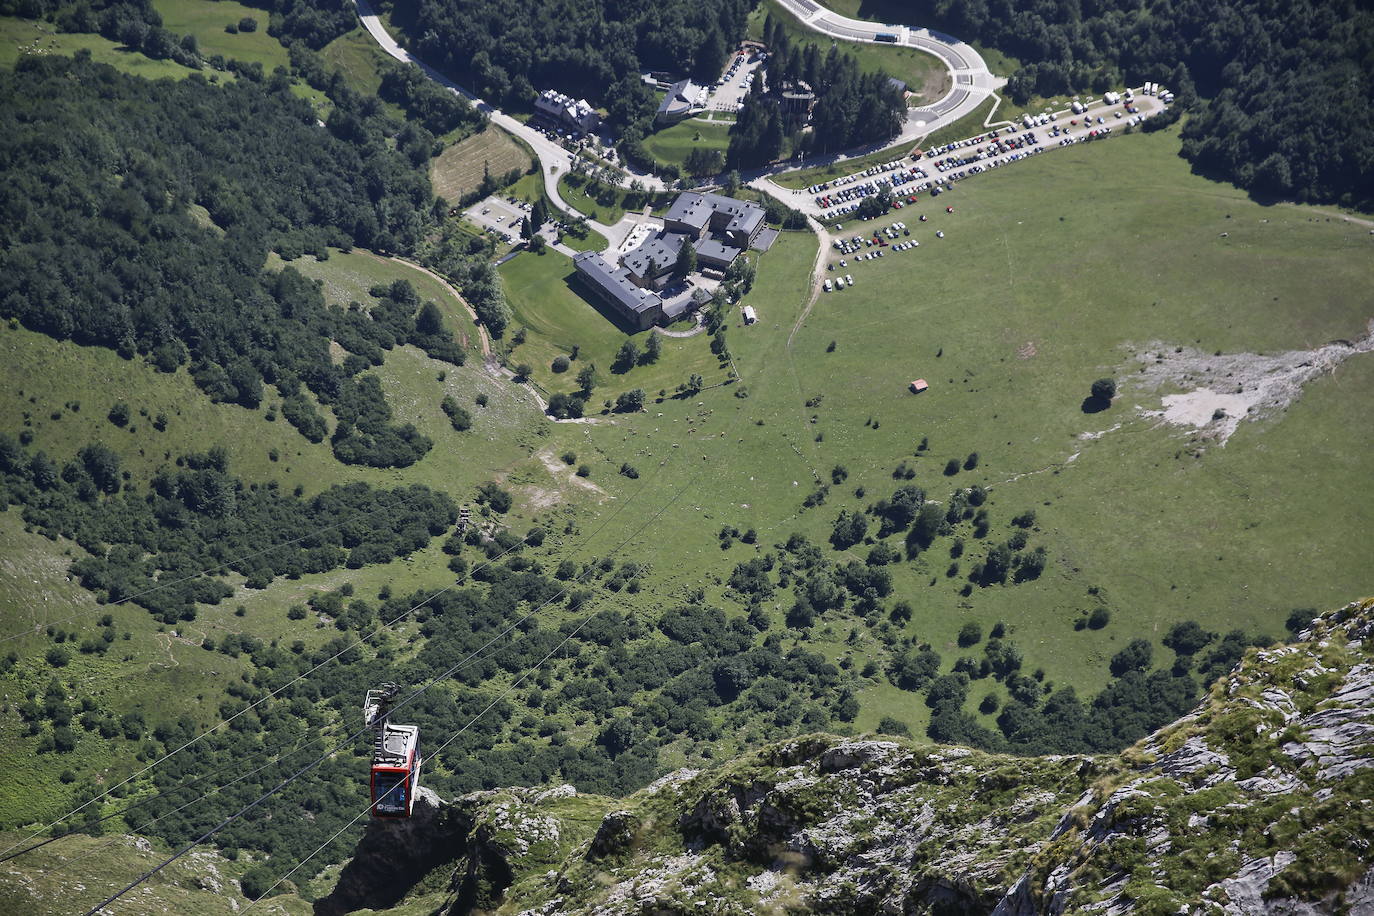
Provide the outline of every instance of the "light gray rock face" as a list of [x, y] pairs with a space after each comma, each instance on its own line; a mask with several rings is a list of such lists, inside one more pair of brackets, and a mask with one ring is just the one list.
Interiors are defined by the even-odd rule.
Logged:
[[1346, 778], [1357, 771], [1374, 765], [1374, 759], [1368, 752], [1369, 746], [1374, 744], [1374, 664], [1365, 663], [1352, 668], [1329, 699], [1321, 703], [1317, 712], [1303, 719], [1302, 740], [1284, 744], [1282, 750], [1300, 766], [1316, 764], [1318, 778], [1323, 781]]
[[[529, 916], [662, 916], [824, 913], [851, 916], [914, 916], [938, 912], [1118, 916], [1139, 912], [1244, 916], [1309, 916], [1337, 912], [1374, 916], [1374, 837], [1367, 837], [1370, 767], [1374, 765], [1374, 601], [1322, 616], [1291, 646], [1253, 651], [1188, 714], [1119, 756], [1013, 758], [950, 747], [916, 747], [898, 741], [809, 736], [762, 749], [711, 771], [674, 773], [610, 808], [593, 836], [577, 841], [544, 805], [570, 796], [570, 789], [481, 792], [446, 807], [426, 796], [412, 825], [372, 829], [332, 895], [316, 907], [320, 916], [335, 916], [361, 905], [390, 905], [367, 894], [366, 871], [411, 868], [405, 857], [448, 855], [458, 864], [451, 887], [511, 888], [507, 910]], [[561, 865], [531, 852], [563, 842]]]
[[[1296, 867], [1306, 875], [1354, 849], [1367, 865], [1374, 861], [1374, 838], [1351, 839], [1364, 823], [1355, 806], [1374, 805], [1351, 779], [1374, 764], [1374, 603], [1363, 603], [1316, 620], [1295, 645], [1256, 652], [1223, 682], [1221, 697], [1207, 697], [1194, 712], [1142, 741], [1134, 772], [1109, 790], [1077, 801], [1076, 809], [1092, 808], [1091, 816], [1065, 817], [1054, 835], [1062, 856], [1020, 876], [994, 908], [996, 914], [1091, 912], [1109, 916], [1134, 912], [1142, 895], [1165, 893], [1202, 858], [1235, 864], [1194, 897], [1175, 899], [1181, 908], [1207, 900], [1216, 912], [1246, 916], [1326, 913], [1341, 902], [1349, 913], [1357, 899], [1374, 915], [1374, 870], [1340, 892], [1319, 885], [1302, 897], [1284, 890], [1304, 883], [1274, 885], [1275, 880]], [[1270, 826], [1244, 817], [1252, 805], [1280, 801], [1278, 820], [1292, 822], [1280, 833], [1299, 836], [1330, 825], [1297, 821], [1304, 812], [1324, 804], [1333, 817], [1350, 817], [1350, 826], [1332, 830], [1339, 848], [1306, 852], [1316, 860], [1303, 863], [1297, 850], [1271, 849]], [[1145, 861], [1124, 872], [1117, 862], [1120, 849], [1142, 849]], [[1199, 849], [1198, 837], [1216, 839], [1184, 862], [1170, 862], [1174, 850]], [[1169, 823], [1182, 824], [1184, 832], [1170, 835]], [[1068, 835], [1076, 835], [1076, 846], [1062, 846]], [[1341, 798], [1350, 798], [1342, 807], [1330, 807]]]

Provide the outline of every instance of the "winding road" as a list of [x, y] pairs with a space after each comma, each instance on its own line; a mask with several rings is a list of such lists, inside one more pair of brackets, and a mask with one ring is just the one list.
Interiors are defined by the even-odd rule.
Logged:
[[[975, 48], [944, 34], [903, 25], [890, 25], [847, 18], [810, 0], [779, 0], [782, 6], [809, 28], [842, 40], [919, 48], [940, 58], [952, 72], [952, 87], [945, 97], [931, 105], [909, 110], [902, 132], [890, 142], [849, 153], [858, 156], [909, 143], [972, 112], [1005, 81], [993, 76]], [[367, 0], [354, 0], [363, 27], [389, 56], [404, 63], [413, 64], [434, 81], [471, 102], [495, 124], [530, 145], [540, 164], [547, 198], [563, 213], [580, 217], [578, 211], [561, 198], [557, 180], [570, 170], [573, 154], [527, 125], [508, 115], [410, 53], [391, 36]], [[750, 184], [791, 203], [796, 194], [769, 181], [768, 176], [800, 167], [781, 166], [749, 174]], [[629, 215], [613, 226], [588, 220], [588, 225], [606, 238], [613, 250], [626, 237], [635, 220]], [[633, 177], [652, 190], [662, 190], [665, 184], [653, 175], [634, 173]], [[878, 42], [878, 34], [896, 35], [897, 42]], [[844, 153], [827, 162], [849, 158]]]

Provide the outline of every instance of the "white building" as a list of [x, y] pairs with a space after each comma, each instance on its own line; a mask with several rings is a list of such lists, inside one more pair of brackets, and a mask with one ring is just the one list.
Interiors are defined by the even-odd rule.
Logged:
[[601, 118], [586, 100], [580, 99], [576, 100], [555, 90], [550, 89], [540, 93], [535, 103], [536, 111], [559, 123], [586, 133], [591, 133], [600, 126]]

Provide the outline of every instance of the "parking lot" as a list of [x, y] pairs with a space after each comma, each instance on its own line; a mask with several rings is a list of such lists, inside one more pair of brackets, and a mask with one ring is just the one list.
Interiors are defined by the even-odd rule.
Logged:
[[708, 110], [735, 112], [741, 108], [749, 90], [755, 71], [765, 63], [766, 55], [759, 52], [737, 49], [735, 54], [730, 57], [726, 67], [717, 84], [710, 88], [707, 104]]
[[973, 136], [936, 147], [914, 150], [907, 156], [807, 188], [809, 199], [805, 209], [825, 220], [841, 219], [859, 209], [863, 199], [880, 193], [885, 187], [893, 193], [895, 210], [916, 201], [921, 194], [939, 195], [953, 183], [995, 168], [1003, 167], [1050, 149], [1105, 138], [1164, 109], [1171, 97], [1164, 89], [1154, 88], [1147, 94], [1143, 88], [1101, 98], [1057, 113], [1026, 114], [1015, 124], [1004, 125]]
[[514, 243], [520, 239], [521, 222], [528, 215], [529, 205], [519, 201], [513, 201], [493, 194], [463, 212], [466, 218], [484, 230], [491, 232], [507, 242]]

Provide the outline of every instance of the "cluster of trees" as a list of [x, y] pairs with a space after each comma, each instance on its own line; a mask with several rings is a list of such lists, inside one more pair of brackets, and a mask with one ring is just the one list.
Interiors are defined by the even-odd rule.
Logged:
[[900, 132], [906, 111], [905, 98], [882, 71], [864, 73], [855, 58], [833, 46], [823, 54], [817, 44], [792, 45], [785, 28], [770, 15], [765, 22], [765, 40], [770, 50], [768, 81], [770, 89], [805, 81], [818, 96], [811, 114], [812, 130], [804, 133], [805, 111], [786, 112], [778, 105], [776, 96], [763, 93], [763, 77], [758, 74], [733, 129], [725, 161], [732, 167], [758, 167], [778, 159], [786, 145], [794, 155], [802, 151], [831, 152], [865, 144], [889, 140]]
[[[429, 448], [410, 429], [388, 427], [379, 387], [353, 378], [396, 343], [415, 343], [437, 358], [460, 364], [464, 356], [433, 305], [422, 306], [408, 285], [394, 287], [371, 311], [327, 309], [317, 285], [289, 268], [277, 274], [262, 271], [268, 245], [290, 257], [307, 248], [327, 258], [327, 246], [414, 247], [431, 199], [428, 179], [346, 106], [335, 107], [330, 122], [343, 133], [318, 128], [309, 105], [291, 95], [286, 85], [217, 87], [200, 80], [148, 82], [81, 59], [34, 56], [0, 77], [0, 93], [18, 100], [0, 113], [4, 153], [0, 224], [0, 301], [8, 314], [55, 338], [110, 347], [129, 359], [141, 355], [163, 372], [188, 364], [195, 381], [213, 399], [257, 407], [267, 383], [281, 390], [286, 418], [316, 442], [327, 430], [301, 386], [352, 424], [335, 438], [340, 460], [386, 466], [411, 464]], [[379, 449], [347, 443], [353, 429], [399, 441]], [[352, 356], [335, 367], [327, 346], [336, 334]], [[189, 210], [202, 204], [221, 231], [204, 228]]]
[[388, 65], [384, 70], [378, 94], [382, 99], [397, 104], [411, 117], [433, 134], [440, 135], [461, 128], [480, 130], [485, 126], [487, 118], [462, 96], [448, 90], [429, 78], [416, 65]]
[[529, 4], [510, 0], [444, 0], [434, 3], [394, 3], [390, 20], [415, 41], [415, 49], [425, 60], [465, 82], [489, 98], [530, 105], [537, 89], [551, 88], [608, 102], [614, 116], [624, 110], [614, 103], [620, 97], [619, 86], [626, 83], [633, 97], [642, 71], [659, 70], [687, 73], [704, 80], [717, 77], [737, 39], [744, 34], [746, 18], [753, 4], [747, 0], [666, 0], [653, 4], [626, 4], [597, 0], [570, 5]]
[[[767, 614], [728, 615], [695, 595], [648, 621], [626, 611], [586, 609], [588, 585], [633, 591], [644, 569], [607, 558], [581, 565], [565, 562], [553, 578], [518, 550], [502, 562], [480, 568], [471, 587], [364, 599], [343, 591], [320, 596], [311, 604], [345, 630], [404, 617], [417, 623], [425, 639], [417, 653], [397, 657], [398, 640], [388, 633], [360, 642], [346, 634], [317, 648], [234, 636], [204, 648], [251, 660], [252, 674], [229, 682], [220, 714], [239, 714], [230, 727], [206, 736], [178, 754], [174, 765], [154, 769], [150, 778], [167, 793], [137, 807], [132, 826], [174, 844], [194, 838], [331, 747], [321, 736], [338, 721], [353, 722], [361, 685], [392, 681], [417, 684], [450, 674], [396, 714], [399, 720], [418, 725], [430, 748], [452, 737], [444, 752], [427, 762], [425, 782], [444, 795], [502, 786], [570, 781], [587, 791], [621, 793], [640, 787], [659, 774], [658, 747], [682, 738], [709, 743], [740, 727], [770, 738], [851, 720], [859, 710], [840, 668], [805, 648], [783, 648], [781, 634], [768, 632]], [[261, 851], [289, 863], [312, 850], [365, 804], [367, 743], [360, 740], [355, 748], [303, 775], [271, 803], [249, 813], [215, 838], [222, 848]], [[179, 746], [201, 730], [191, 721], [144, 723], [141, 718], [126, 727], [151, 756]], [[559, 626], [544, 626], [536, 616], [522, 623], [514, 636], [489, 647], [490, 638], [533, 607], [562, 599], [578, 614]], [[240, 771], [241, 779], [219, 793], [175, 789], [189, 774]], [[478, 537], [450, 538], [444, 549], [459, 557]], [[533, 672], [513, 695], [498, 701], [498, 686]], [[285, 750], [287, 756], [259, 772], [242, 772], [244, 759], [261, 765]], [[327, 861], [347, 855], [348, 837], [323, 854]], [[289, 686], [292, 679], [342, 651], [341, 657]], [[567, 734], [574, 724], [588, 738], [574, 739]], [[31, 697], [42, 717], [43, 695]], [[194, 795], [201, 800], [177, 812]], [[557, 647], [556, 658], [538, 664]], [[282, 816], [300, 810], [311, 817]]]
[[1078, 91], [1102, 91], [1127, 81], [1158, 80], [1176, 93], [1179, 108], [1203, 98], [1184, 129], [1184, 154], [1200, 169], [1256, 192], [1307, 201], [1335, 202], [1364, 209], [1374, 205], [1374, 161], [1366, 154], [1374, 143], [1374, 121], [1366, 101], [1374, 95], [1374, 70], [1367, 52], [1374, 38], [1374, 11], [1356, 0], [1280, 2], [1276, 0], [1223, 0], [1207, 4], [1180, 3], [1175, 0], [1111, 1], [1088, 4], [1035, 0], [933, 0], [930, 13], [957, 35], [1002, 49], [1027, 62], [1006, 87], [1014, 100]]
[[457, 508], [449, 497], [420, 485], [382, 491], [361, 483], [333, 487], [312, 498], [280, 492], [275, 482], [259, 487], [232, 476], [224, 449], [182, 456], [173, 467], [161, 468], [144, 489], [127, 480], [117, 452], [100, 443], [90, 443], [62, 465], [42, 450], [30, 452], [11, 436], [0, 433], [0, 493], [5, 504], [20, 504], [25, 522], [49, 537], [66, 536], [91, 554], [70, 568], [81, 584], [109, 601], [129, 600], [144, 607], [167, 623], [194, 618], [196, 602], [216, 603], [233, 592], [217, 575], [240, 573], [250, 587], [263, 588], [277, 577], [385, 562], [422, 548], [457, 519]]

